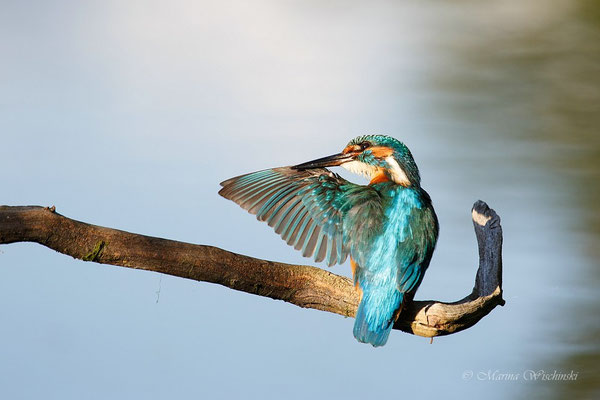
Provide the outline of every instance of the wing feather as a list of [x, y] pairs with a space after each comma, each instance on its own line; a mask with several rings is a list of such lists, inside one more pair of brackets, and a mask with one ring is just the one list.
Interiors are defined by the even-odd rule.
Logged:
[[235, 202], [250, 213], [255, 214], [259, 220], [267, 222], [286, 242], [307, 257], [312, 257], [318, 262], [323, 261], [329, 266], [344, 262], [351, 250], [353, 240], [358, 232], [344, 232], [345, 220], [349, 216], [354, 220], [358, 214], [362, 218], [372, 221], [371, 224], [381, 224], [382, 216], [376, 211], [381, 208], [368, 203], [380, 200], [377, 194], [371, 187], [357, 185], [346, 180], [326, 169], [296, 170], [288, 166], [260, 171], [232, 178], [221, 183], [220, 195]]

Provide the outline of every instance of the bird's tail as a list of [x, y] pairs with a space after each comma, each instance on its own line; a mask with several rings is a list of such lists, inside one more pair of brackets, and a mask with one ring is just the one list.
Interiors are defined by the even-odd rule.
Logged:
[[397, 311], [400, 309], [403, 298], [403, 294], [395, 290], [392, 296], [373, 293], [365, 292], [357, 310], [353, 333], [355, 338], [362, 343], [369, 343], [376, 347], [385, 345], [392, 329], [397, 315]]

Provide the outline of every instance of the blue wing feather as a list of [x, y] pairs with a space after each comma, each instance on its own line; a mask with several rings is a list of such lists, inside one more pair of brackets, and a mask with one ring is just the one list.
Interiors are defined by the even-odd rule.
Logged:
[[[354, 184], [325, 169], [297, 170], [287, 167], [282, 167], [260, 171], [229, 179], [221, 183], [223, 187], [219, 194], [237, 203], [243, 208], [256, 215], [259, 220], [267, 222], [288, 244], [301, 251], [304, 256], [313, 258], [318, 262], [324, 260], [329, 266], [344, 262], [348, 255], [352, 246], [353, 236], [344, 231], [346, 215], [350, 212], [354, 215], [360, 215], [363, 220], [371, 221], [371, 225], [375, 223], [381, 223], [381, 215], [371, 212], [372, 208], [368, 203], [378, 199], [378, 195], [371, 187]], [[367, 212], [358, 212], [359, 208]], [[360, 226], [365, 227], [364, 221]]]

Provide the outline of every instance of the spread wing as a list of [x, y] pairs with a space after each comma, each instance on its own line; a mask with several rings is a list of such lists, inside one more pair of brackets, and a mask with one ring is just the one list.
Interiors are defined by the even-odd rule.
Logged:
[[288, 244], [301, 251], [304, 257], [313, 257], [317, 263], [324, 260], [330, 266], [344, 262], [354, 246], [353, 240], [365, 236], [356, 234], [373, 232], [382, 222], [383, 215], [378, 193], [369, 186], [363, 186], [352, 183], [324, 168], [297, 170], [287, 167], [280, 167], [256, 172], [232, 178], [221, 183], [220, 195], [235, 202], [251, 213], [256, 215], [258, 220], [267, 222]]

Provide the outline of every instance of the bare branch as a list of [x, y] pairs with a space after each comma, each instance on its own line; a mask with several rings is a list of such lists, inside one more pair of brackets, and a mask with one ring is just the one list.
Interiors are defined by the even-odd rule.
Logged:
[[[303, 307], [316, 309], [353, 317], [358, 305], [358, 296], [350, 280], [316, 267], [286, 264], [258, 259], [230, 252], [211, 246], [197, 245], [136, 234], [89, 224], [73, 220], [56, 213], [54, 207], [46, 208], [35, 206], [0, 206], [0, 244], [19, 242], [35, 242], [77, 259], [157, 272], [194, 280], [215, 283], [237, 290], [284, 301]], [[498, 305], [503, 305], [501, 284], [502, 280], [501, 248], [502, 244], [502, 233], [499, 216], [482, 201], [474, 203], [472, 216], [479, 248], [480, 263], [473, 292], [461, 300], [451, 303], [435, 301], [412, 301], [401, 314], [394, 328], [420, 336], [430, 337], [450, 334], [471, 327]]]

